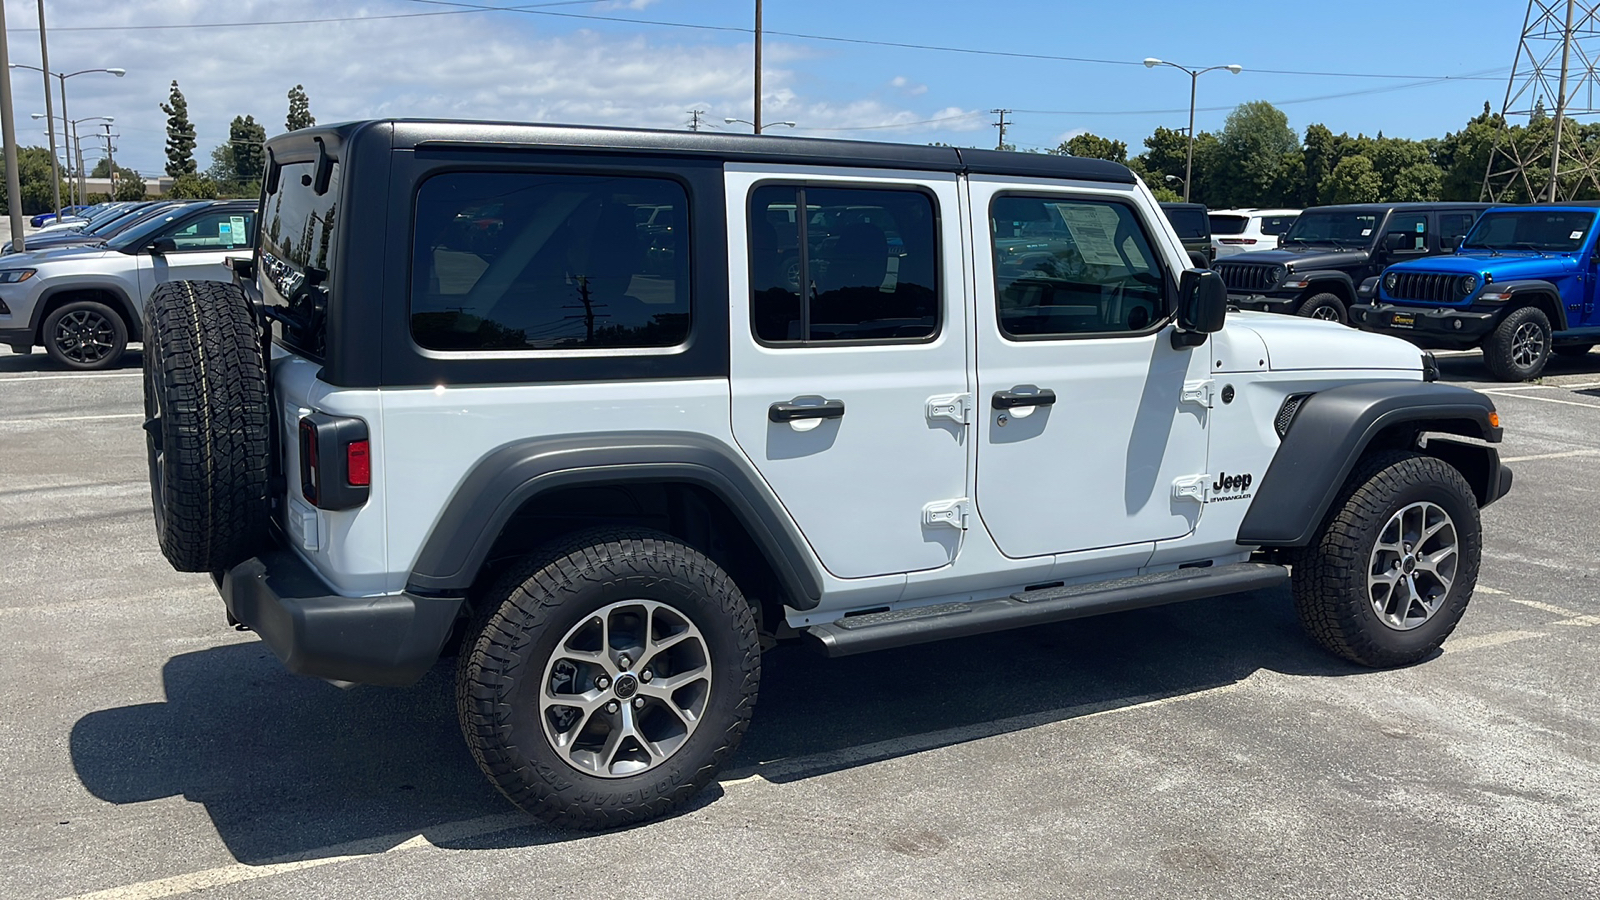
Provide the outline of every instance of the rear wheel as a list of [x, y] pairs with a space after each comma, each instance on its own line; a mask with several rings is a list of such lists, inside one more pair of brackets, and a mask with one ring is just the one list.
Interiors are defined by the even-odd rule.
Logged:
[[124, 352], [128, 339], [128, 327], [119, 314], [103, 303], [89, 300], [80, 300], [67, 303], [51, 312], [44, 321], [41, 333], [42, 342], [49, 356], [61, 365], [78, 370], [99, 370], [115, 365]]
[[732, 754], [744, 732], [756, 699], [761, 670], [754, 613], [727, 574], [703, 555], [667, 535], [640, 529], [600, 529], [571, 536], [527, 557], [490, 590], [458, 663], [457, 696], [462, 730], [477, 765], [514, 804], [552, 824], [580, 828], [604, 828], [646, 821], [680, 808], [704, 787]]
[[1526, 306], [1511, 310], [1483, 344], [1483, 355], [1486, 366], [1497, 379], [1505, 381], [1524, 381], [1537, 377], [1542, 371], [1550, 355], [1551, 341], [1551, 326], [1545, 313], [1539, 308]]
[[1347, 314], [1345, 305], [1337, 295], [1330, 293], [1319, 293], [1308, 298], [1295, 310], [1298, 316], [1347, 324]]

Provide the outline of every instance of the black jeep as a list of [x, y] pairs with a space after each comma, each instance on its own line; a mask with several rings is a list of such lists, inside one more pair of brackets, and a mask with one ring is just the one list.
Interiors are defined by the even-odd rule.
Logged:
[[1450, 202], [1446, 203], [1399, 203], [1325, 206], [1305, 210], [1279, 242], [1279, 248], [1238, 254], [1214, 264], [1227, 285], [1230, 305], [1238, 308], [1284, 313], [1348, 323], [1348, 308], [1356, 302], [1371, 301], [1382, 269], [1396, 262], [1454, 251], [1479, 214], [1490, 204]]

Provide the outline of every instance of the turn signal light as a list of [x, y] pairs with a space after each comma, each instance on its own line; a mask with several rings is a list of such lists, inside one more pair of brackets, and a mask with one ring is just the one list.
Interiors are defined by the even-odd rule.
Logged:
[[1493, 411], [1488, 415], [1488, 420], [1491, 427], [1497, 428], [1501, 427], [1500, 419], [1497, 411]]
[[370, 486], [370, 465], [369, 440], [359, 440], [347, 444], [346, 449], [347, 472], [348, 482], [354, 486]]

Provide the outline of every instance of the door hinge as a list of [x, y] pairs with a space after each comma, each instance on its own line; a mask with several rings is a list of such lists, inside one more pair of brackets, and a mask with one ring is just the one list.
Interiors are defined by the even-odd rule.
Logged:
[[1175, 499], [1191, 499], [1197, 502], [1204, 503], [1205, 499], [1205, 486], [1209, 477], [1207, 473], [1176, 478], [1173, 483], [1173, 493]]
[[968, 393], [936, 395], [927, 400], [925, 406], [925, 415], [930, 420], [942, 418], [951, 420], [959, 424], [969, 424], [972, 405], [972, 395]]
[[1189, 381], [1184, 382], [1181, 398], [1182, 402], [1191, 402], [1207, 408], [1212, 407], [1212, 391], [1215, 381], [1208, 379], [1203, 380]]
[[922, 523], [926, 526], [938, 526], [942, 525], [964, 530], [968, 529], [969, 503], [966, 497], [952, 500], [937, 501], [927, 504], [923, 508]]

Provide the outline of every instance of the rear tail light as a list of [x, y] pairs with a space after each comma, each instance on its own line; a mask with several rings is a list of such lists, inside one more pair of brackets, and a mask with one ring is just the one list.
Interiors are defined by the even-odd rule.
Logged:
[[1220, 238], [1221, 243], [1232, 245], [1253, 245], [1257, 243], [1257, 239], [1249, 238]]
[[302, 497], [319, 509], [338, 510], [355, 508], [365, 503], [370, 493], [371, 471], [369, 436], [365, 422], [355, 418], [313, 413], [302, 418], [299, 423], [300, 475]]

